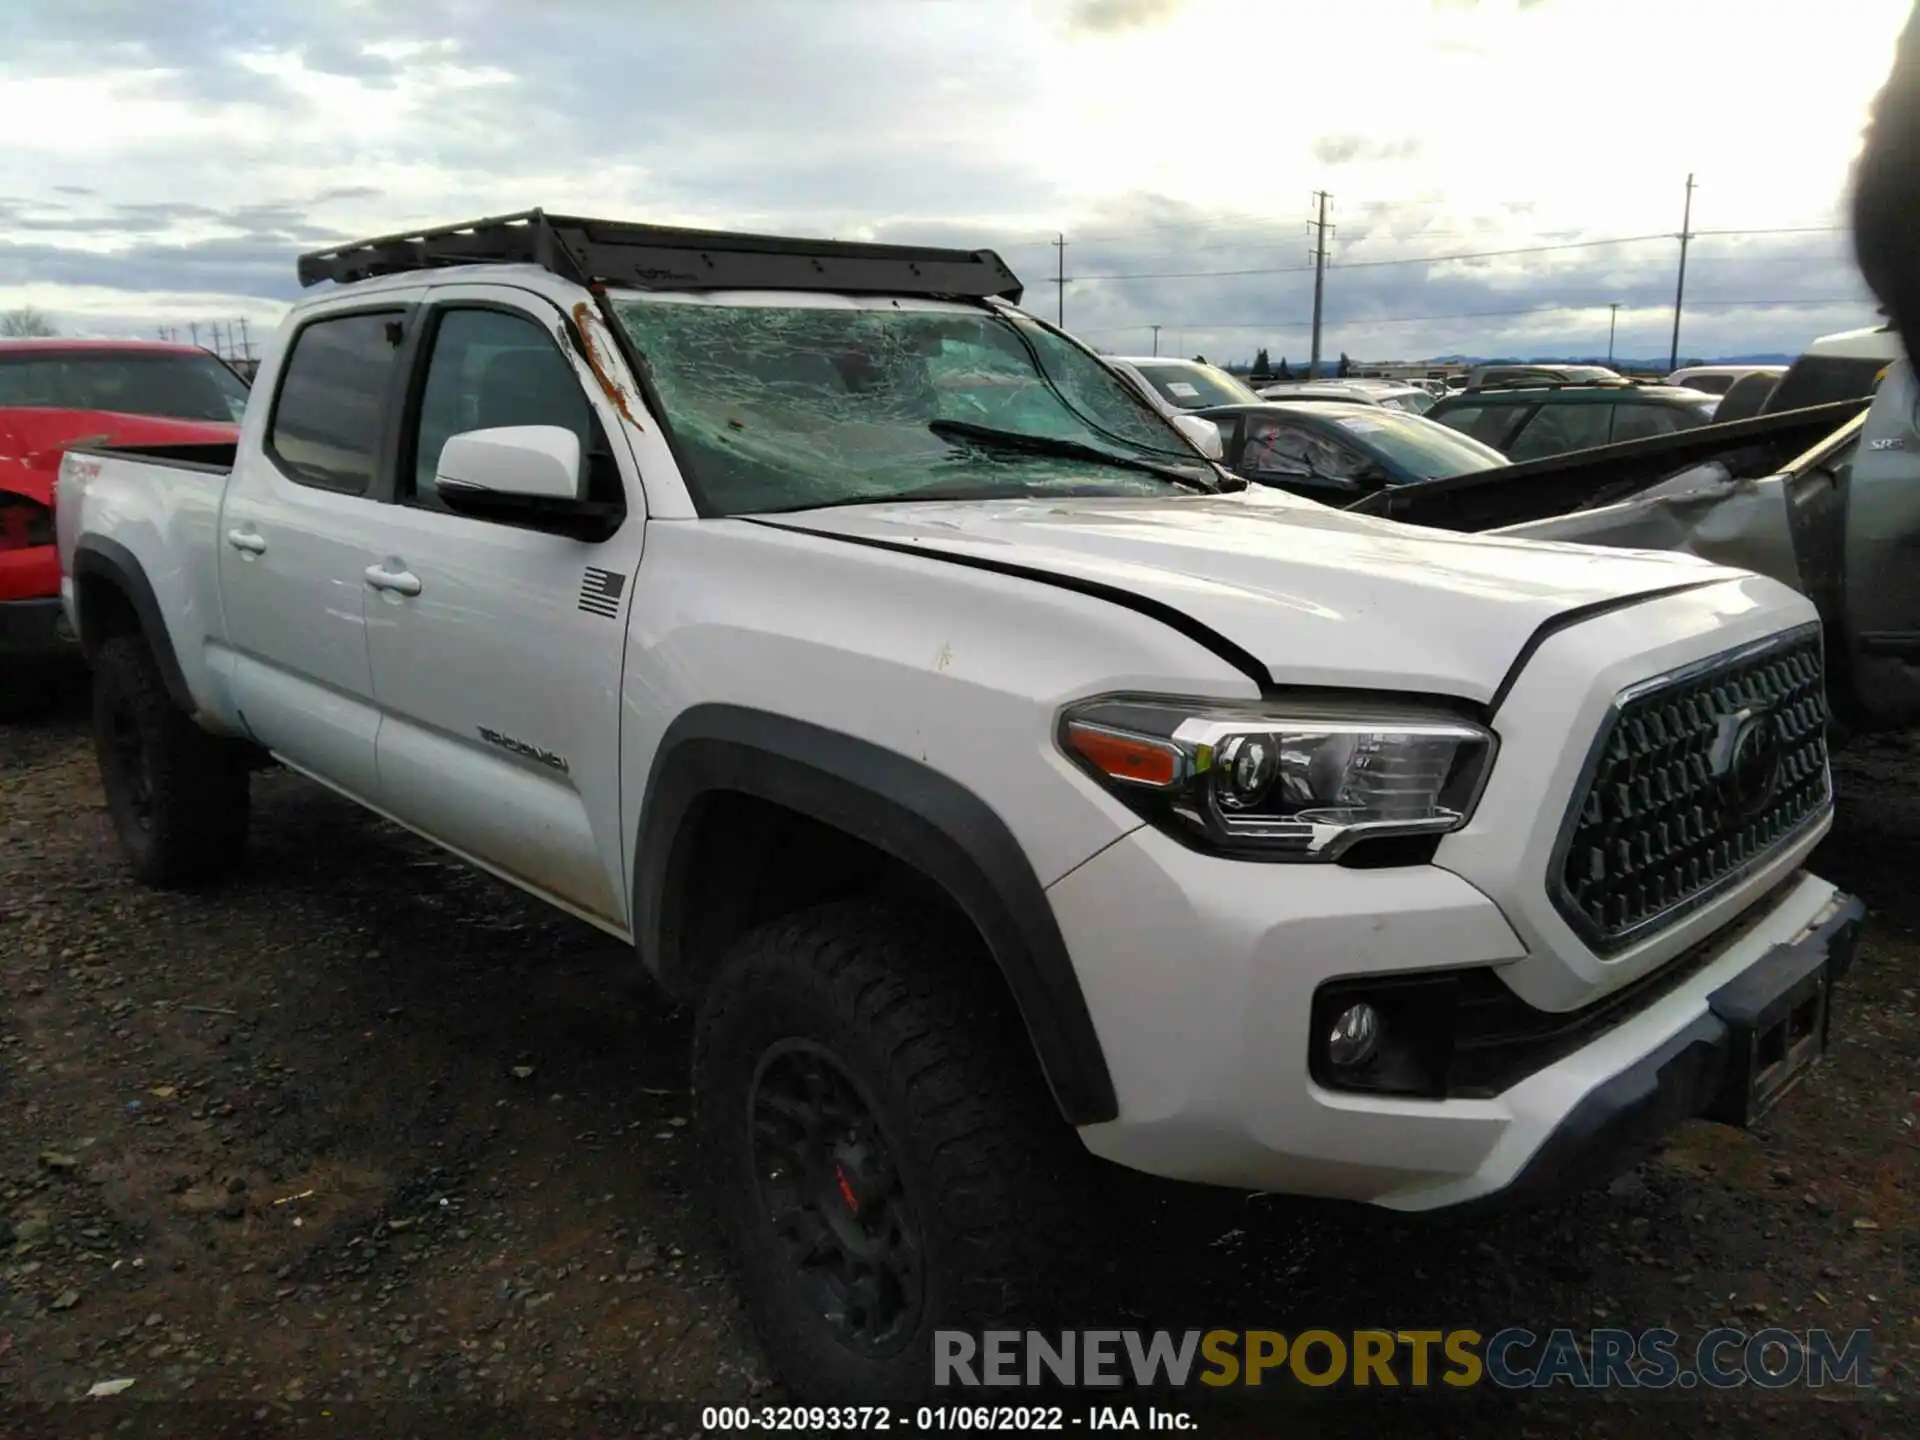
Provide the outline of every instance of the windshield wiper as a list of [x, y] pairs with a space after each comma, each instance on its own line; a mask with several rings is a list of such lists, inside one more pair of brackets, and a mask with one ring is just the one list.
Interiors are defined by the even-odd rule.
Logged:
[[[965, 440], [1012, 451], [1076, 459], [1149, 473], [1186, 488], [1210, 494], [1245, 488], [1246, 482], [1238, 477], [1223, 476], [1221, 480], [1209, 481], [1152, 461], [1114, 453], [1082, 442], [1063, 438], [995, 428], [957, 420], [935, 420], [929, 423], [929, 430], [940, 438]], [[1237, 484], [1226, 484], [1227, 479], [1237, 480]]]

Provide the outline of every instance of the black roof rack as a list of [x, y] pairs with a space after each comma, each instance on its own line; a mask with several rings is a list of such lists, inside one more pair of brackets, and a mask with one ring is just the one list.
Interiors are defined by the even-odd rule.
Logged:
[[752, 235], [554, 215], [536, 210], [364, 240], [299, 256], [298, 273], [303, 287], [325, 280], [347, 283], [377, 276], [476, 263], [533, 263], [579, 283], [604, 283], [644, 289], [760, 289], [899, 294], [938, 297], [1022, 299], [1023, 286], [996, 252]]
[[1607, 389], [1630, 388], [1640, 383], [1627, 377], [1575, 379], [1561, 378], [1544, 378], [1536, 376], [1509, 376], [1490, 379], [1478, 385], [1469, 385], [1468, 390], [1479, 392], [1530, 389], [1592, 388]]

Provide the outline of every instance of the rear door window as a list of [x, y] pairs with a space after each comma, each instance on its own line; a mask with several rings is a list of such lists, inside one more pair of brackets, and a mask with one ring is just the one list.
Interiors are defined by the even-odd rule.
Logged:
[[1585, 403], [1581, 404], [1550, 404], [1539, 407], [1531, 420], [1507, 445], [1495, 447], [1504, 449], [1513, 462], [1518, 463], [1606, 444], [1612, 405]]
[[1506, 440], [1531, 412], [1530, 407], [1515, 405], [1498, 406], [1459, 406], [1431, 417], [1496, 449], [1507, 450]]
[[1698, 422], [1678, 407], [1628, 403], [1615, 406], [1612, 440], [1621, 442], [1675, 433]]
[[395, 310], [323, 317], [308, 323], [295, 337], [282, 372], [267, 439], [267, 451], [283, 474], [297, 483], [353, 495], [365, 495], [371, 488], [379, 462], [391, 384], [398, 358], [404, 311]]

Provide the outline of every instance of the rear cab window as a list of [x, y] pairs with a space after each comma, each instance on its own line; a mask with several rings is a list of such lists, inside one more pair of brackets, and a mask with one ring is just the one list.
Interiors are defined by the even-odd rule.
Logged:
[[1872, 394], [1889, 361], [1870, 357], [1848, 357], [1817, 355], [1804, 355], [1795, 361], [1767, 401], [1764, 409], [1771, 412], [1809, 407], [1864, 397]]

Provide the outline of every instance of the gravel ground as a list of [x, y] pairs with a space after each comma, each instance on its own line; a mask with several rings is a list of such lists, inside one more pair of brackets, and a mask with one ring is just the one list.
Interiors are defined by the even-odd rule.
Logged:
[[[0, 732], [0, 1408], [0, 1435], [123, 1433], [157, 1415], [201, 1417], [179, 1433], [298, 1424], [326, 1434], [402, 1435], [440, 1413], [461, 1416], [462, 1433], [540, 1434], [635, 1400], [778, 1401], [693, 1191], [684, 1085], [689, 1019], [660, 1000], [622, 947], [284, 772], [259, 777], [250, 870], [218, 891], [190, 897], [141, 891], [120, 870], [78, 704], [53, 719]], [[1750, 1430], [1784, 1437], [1920, 1433], [1920, 743], [1895, 736], [1843, 758], [1841, 819], [1815, 868], [1866, 897], [1875, 915], [1839, 1014], [1837, 1049], [1754, 1135], [1692, 1125], [1633, 1175], [1546, 1211], [1467, 1225], [1174, 1190], [1125, 1242], [1138, 1260], [1122, 1324], [1355, 1327], [1668, 1325], [1689, 1337], [1719, 1325], [1873, 1330], [1876, 1397], [1671, 1394], [1655, 1402], [1583, 1395], [1524, 1406], [1481, 1391], [1415, 1407], [1362, 1392], [1316, 1392], [1291, 1433], [1605, 1435]], [[1204, 1433], [1269, 1433], [1279, 1413], [1190, 1397]], [[111, 1380], [131, 1380], [123, 1401], [64, 1406]]]

